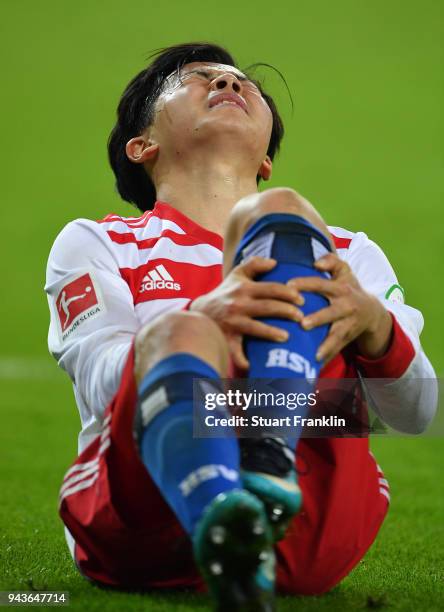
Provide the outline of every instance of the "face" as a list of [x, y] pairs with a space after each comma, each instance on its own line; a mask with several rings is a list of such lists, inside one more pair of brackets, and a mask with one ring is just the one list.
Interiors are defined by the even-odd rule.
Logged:
[[261, 162], [266, 155], [272, 128], [272, 113], [256, 85], [241, 72], [232, 66], [215, 63], [194, 62], [185, 65], [179, 75], [175, 72], [167, 78], [156, 105], [156, 111], [153, 123], [148, 130], [149, 137], [159, 144], [164, 153], [176, 156], [190, 151], [191, 147], [201, 147], [207, 143], [215, 151], [222, 150], [231, 154], [235, 151], [242, 155], [250, 155], [252, 160]]

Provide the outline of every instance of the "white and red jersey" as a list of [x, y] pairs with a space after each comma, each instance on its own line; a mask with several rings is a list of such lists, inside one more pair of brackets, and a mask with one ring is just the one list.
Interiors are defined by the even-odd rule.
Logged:
[[[82, 425], [79, 441], [79, 453], [101, 432], [104, 411], [118, 389], [124, 364], [134, 336], [141, 327], [163, 313], [184, 308], [195, 298], [212, 290], [222, 281], [223, 239], [218, 235], [205, 229], [166, 203], [157, 202], [154, 209], [138, 217], [121, 217], [112, 213], [99, 221], [79, 219], [68, 224], [57, 237], [49, 257], [45, 290], [48, 296], [51, 317], [48, 348], [72, 380]], [[378, 297], [393, 315], [394, 321], [393, 341], [386, 355], [379, 360], [367, 360], [356, 355], [351, 361], [342, 353], [323, 370], [322, 375], [334, 377], [356, 377], [358, 370], [363, 376], [398, 379], [381, 392], [376, 401], [380, 415], [389, 425], [410, 432], [422, 431], [433, 417], [437, 400], [434, 384], [421, 383], [420, 379], [435, 379], [434, 370], [421, 348], [419, 338], [423, 325], [423, 317], [419, 311], [404, 304], [403, 294], [393, 270], [381, 249], [362, 232], [355, 233], [336, 227], [330, 227], [339, 256], [348, 263], [363, 288]]]

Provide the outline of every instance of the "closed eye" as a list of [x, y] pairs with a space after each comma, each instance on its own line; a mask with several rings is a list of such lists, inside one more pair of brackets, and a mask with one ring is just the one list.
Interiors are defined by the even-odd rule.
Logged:
[[202, 70], [196, 70], [195, 73], [207, 79], [212, 79], [212, 74], [206, 71]]
[[[212, 80], [218, 76], [218, 73], [211, 73], [211, 72], [200, 69], [196, 69], [189, 72], [184, 75], [185, 76], [191, 75], [194, 74], [201, 76], [206, 79], [211, 80]], [[244, 76], [239, 75], [235, 74], [236, 78], [241, 81], [246, 82], [248, 79]]]

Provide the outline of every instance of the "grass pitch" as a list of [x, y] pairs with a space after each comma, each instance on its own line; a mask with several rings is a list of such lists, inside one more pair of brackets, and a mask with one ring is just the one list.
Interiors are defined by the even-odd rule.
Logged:
[[[0, 590], [45, 589], [70, 591], [72, 610], [127, 611], [187, 611], [208, 609], [208, 598], [187, 594], [139, 596], [99, 590], [80, 577], [70, 559], [57, 513], [57, 495], [64, 471], [75, 456], [79, 422], [69, 383], [46, 354], [48, 312], [43, 290], [45, 265], [51, 244], [62, 227], [74, 217], [99, 218], [111, 211], [133, 216], [134, 210], [117, 199], [106, 159], [105, 141], [113, 124], [118, 97], [130, 78], [145, 66], [145, 59], [152, 49], [190, 40], [210, 40], [229, 47], [243, 67], [259, 60], [271, 63], [284, 73], [295, 102], [293, 115], [285, 88], [270, 70], [261, 72], [282, 113], [287, 131], [270, 186], [286, 185], [295, 188], [313, 202], [329, 224], [366, 232], [386, 252], [411, 303], [423, 312], [426, 324], [421, 340], [438, 373], [444, 373], [442, 309], [444, 294], [442, 282], [443, 122], [443, 12], [440, 0], [373, 0], [369, 2], [318, 0], [240, 2], [229, 0], [214, 5], [201, 0], [154, 2], [143, 0], [82, 0], [72, 3], [55, 0], [2, 2], [0, 48], [2, 71], [0, 170], [1, 174], [2, 275], [0, 373]], [[392, 507], [374, 546], [356, 569], [329, 594], [319, 598], [279, 599], [279, 610], [345, 611], [372, 608], [424, 611], [444, 609], [443, 456], [441, 439], [379, 438], [372, 445], [391, 485]]]
[[[3, 399], [8, 407], [9, 426], [0, 430], [2, 500], [0, 512], [0, 590], [65, 590], [70, 592], [72, 610], [173, 612], [210, 609], [208, 597], [187, 593], [157, 593], [142, 595], [102, 590], [89, 584], [75, 569], [64, 540], [62, 525], [57, 514], [57, 494], [65, 468], [75, 455], [75, 440], [78, 428], [70, 386], [61, 374], [56, 373], [51, 379], [10, 381], [3, 385]], [[373, 547], [352, 573], [330, 593], [321, 597], [279, 598], [277, 610], [338, 611], [377, 608], [390, 610], [441, 611], [444, 599], [444, 544], [442, 478], [444, 466], [441, 439], [377, 438], [373, 444], [373, 449], [391, 485], [392, 504], [386, 521]]]

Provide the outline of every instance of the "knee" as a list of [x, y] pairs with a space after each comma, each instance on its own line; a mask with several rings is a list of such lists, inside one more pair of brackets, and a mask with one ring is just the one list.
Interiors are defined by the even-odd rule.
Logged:
[[136, 380], [140, 381], [149, 369], [163, 359], [176, 353], [189, 353], [206, 361], [224, 377], [228, 367], [228, 348], [224, 335], [216, 323], [208, 317], [198, 312], [179, 311], [165, 314], [157, 318], [154, 322], [142, 327], [135, 337], [135, 370]]
[[314, 209], [312, 205], [296, 191], [290, 188], [280, 187], [267, 190], [261, 193], [259, 200], [255, 209], [251, 211], [253, 216], [253, 221], [264, 215], [274, 213], [281, 213], [294, 214], [302, 216], [309, 216]]
[[283, 213], [301, 216], [322, 231], [326, 236], [330, 236], [326, 225], [322, 218], [313, 206], [302, 196], [292, 189], [280, 187], [267, 190], [261, 193], [255, 193], [243, 198], [236, 204], [231, 212], [225, 235], [226, 252], [231, 255], [239, 241], [249, 227], [265, 215], [275, 213]]
[[291, 188], [281, 188], [269, 189], [261, 193], [252, 194], [240, 200], [234, 207], [231, 213], [229, 222], [228, 231], [230, 230], [230, 226], [238, 228], [243, 234], [248, 227], [264, 215], [274, 213], [286, 213], [307, 216], [313, 208], [304, 198]]

